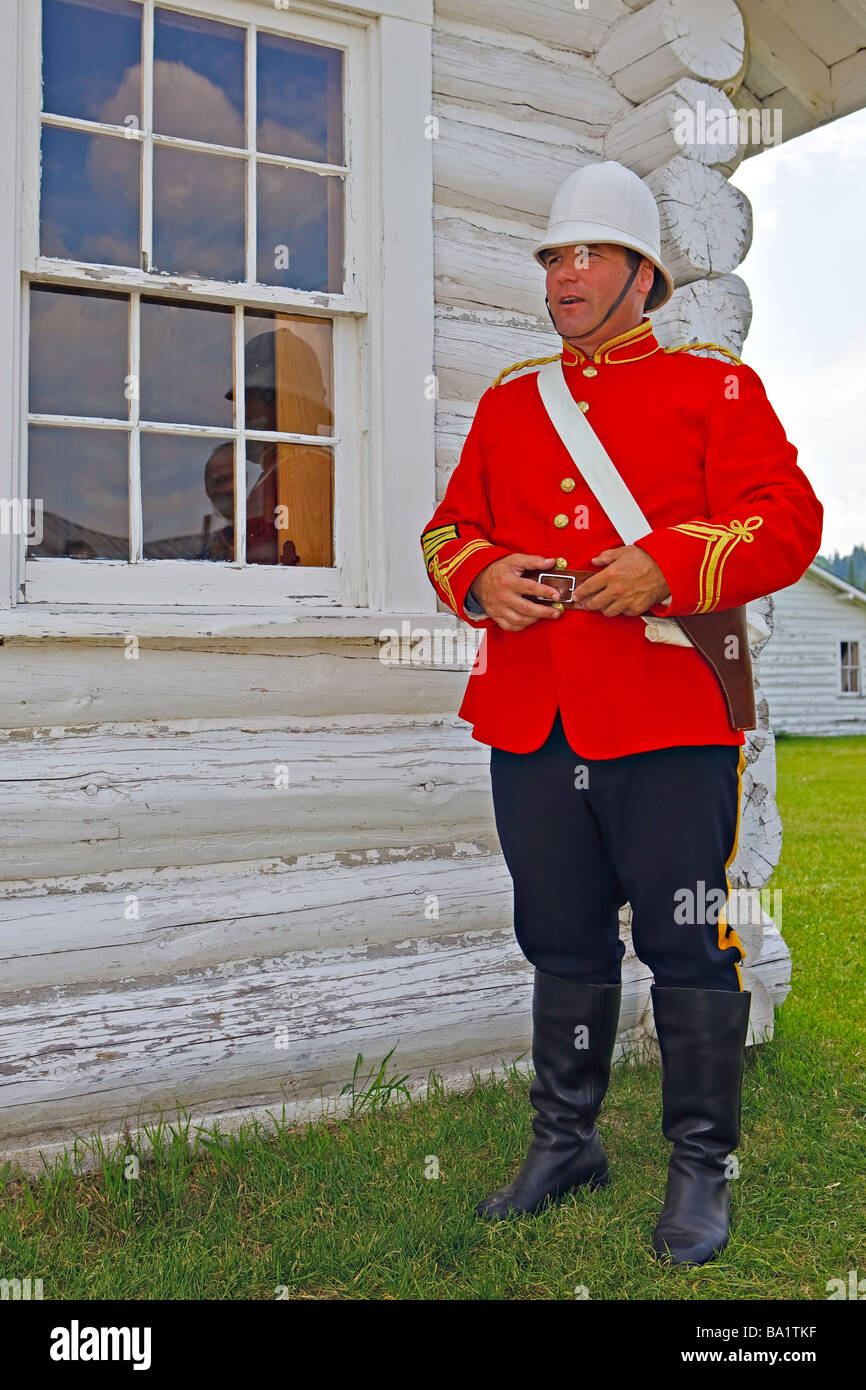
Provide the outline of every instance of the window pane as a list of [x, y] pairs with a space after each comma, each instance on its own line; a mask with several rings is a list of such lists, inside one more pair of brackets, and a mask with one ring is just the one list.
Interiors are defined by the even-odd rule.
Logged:
[[132, 124], [125, 119], [134, 115], [136, 128], [141, 126], [141, 6], [125, 0], [43, 0], [43, 109], [54, 114], [117, 124]]
[[261, 152], [320, 162], [343, 164], [342, 51], [260, 32], [258, 36], [257, 69], [257, 148]]
[[154, 152], [154, 268], [173, 273], [192, 274], [219, 280], [239, 281], [245, 278], [244, 250], [245, 234], [245, 161], [227, 156], [212, 155], [171, 148], [156, 148]]
[[247, 476], [249, 485], [251, 463], [258, 467], [247, 500], [247, 563], [252, 564], [274, 564], [322, 567], [333, 565], [333, 452], [328, 448], [258, 441], [247, 441]]
[[76, 415], [118, 419], [128, 419], [127, 375], [128, 369], [128, 299], [124, 296], [32, 285], [30, 295], [30, 363], [29, 408], [32, 413]]
[[234, 544], [234, 444], [230, 441], [150, 434], [144, 433], [141, 439], [141, 480], [143, 523], [143, 555], [145, 559], [232, 560]]
[[28, 555], [128, 560], [128, 436], [125, 431], [31, 426], [29, 432], [28, 497], [43, 499], [44, 529], [42, 544], [28, 547]]
[[309, 171], [260, 163], [258, 167], [258, 230], [257, 275], [258, 283], [339, 293], [343, 290], [343, 180], [340, 176], [321, 176]]
[[330, 322], [291, 314], [254, 314], [247, 311], [245, 315], [245, 397], [247, 429], [318, 435], [333, 434], [332, 391], [332, 330]]
[[118, 137], [98, 136], [46, 126], [42, 133], [42, 178], [40, 251], [44, 255], [100, 264], [140, 266], [139, 218], [140, 142]]
[[236, 27], [157, 8], [155, 15], [154, 46], [154, 129], [156, 133], [233, 146], [246, 146], [244, 85], [245, 67], [245, 30]]
[[141, 304], [141, 418], [145, 420], [226, 427], [233, 425], [233, 408], [227, 393], [231, 393], [233, 376], [233, 311], [220, 307], [197, 307], [144, 297]]

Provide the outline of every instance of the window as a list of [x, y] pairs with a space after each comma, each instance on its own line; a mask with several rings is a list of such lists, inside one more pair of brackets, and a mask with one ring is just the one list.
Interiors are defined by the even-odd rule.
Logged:
[[333, 21], [247, 0], [211, 0], [206, 13], [156, 0], [41, 0], [33, 42], [42, 72], [37, 188], [23, 288], [26, 425], [22, 441], [26, 497], [40, 501], [43, 522], [26, 547], [22, 574], [27, 601], [343, 604], [355, 594], [363, 557], [361, 446], [366, 380], [360, 366], [367, 314], [365, 131], [369, 115], [365, 24]]
[[842, 640], [839, 645], [840, 655], [840, 687], [841, 693], [859, 695], [861, 691], [859, 642], [855, 640]]

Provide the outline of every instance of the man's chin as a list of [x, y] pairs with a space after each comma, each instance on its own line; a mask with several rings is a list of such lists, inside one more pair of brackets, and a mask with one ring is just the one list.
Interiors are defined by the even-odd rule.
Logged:
[[591, 305], [583, 301], [581, 304], [572, 306], [560, 306], [556, 311], [556, 320], [557, 330], [564, 338], [578, 337], [590, 330], [593, 321]]

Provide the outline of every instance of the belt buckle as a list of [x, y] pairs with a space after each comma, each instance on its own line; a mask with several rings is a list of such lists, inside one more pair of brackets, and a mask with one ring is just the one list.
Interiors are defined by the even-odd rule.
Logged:
[[551, 587], [556, 587], [564, 582], [568, 582], [571, 586], [568, 591], [561, 591], [558, 600], [539, 598], [539, 602], [551, 604], [555, 602], [567, 603], [572, 600], [576, 586], [576, 578], [558, 573], [539, 573], [538, 579], [539, 583], [549, 580], [555, 580], [556, 584]]

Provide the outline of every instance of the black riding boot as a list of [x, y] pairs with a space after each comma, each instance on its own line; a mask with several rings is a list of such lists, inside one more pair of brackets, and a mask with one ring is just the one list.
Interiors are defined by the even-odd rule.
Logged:
[[729, 1196], [728, 1159], [740, 1139], [741, 1094], [745, 1047], [751, 998], [751, 993], [652, 986], [651, 994], [663, 1068], [663, 1133], [674, 1145], [670, 1158], [664, 1208], [653, 1235], [653, 1250], [664, 1263], [702, 1265], [722, 1251], [729, 1240]]
[[476, 1207], [476, 1215], [499, 1219], [512, 1212], [535, 1213], [544, 1203], [586, 1183], [593, 1189], [609, 1181], [607, 1158], [594, 1123], [608, 1086], [620, 1009], [621, 985], [587, 985], [536, 971], [532, 1004], [533, 1030], [532, 1056], [535, 1074], [530, 1087], [534, 1136], [520, 1172], [511, 1183], [491, 1194]]

